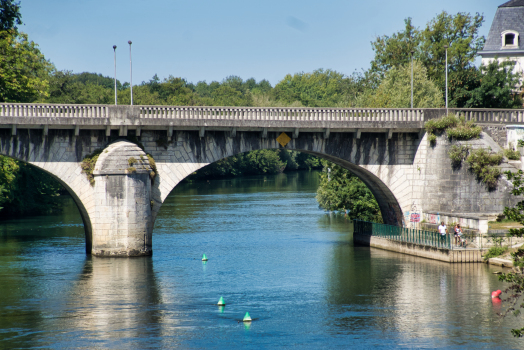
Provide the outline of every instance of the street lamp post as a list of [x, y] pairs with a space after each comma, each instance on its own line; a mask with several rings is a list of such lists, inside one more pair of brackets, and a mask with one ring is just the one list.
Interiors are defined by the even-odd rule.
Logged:
[[445, 89], [446, 89], [445, 93], [446, 109], [446, 115], [448, 115], [448, 54], [447, 50], [449, 46], [448, 45], [444, 45], [445, 51], [446, 64], [445, 69], [446, 70], [445, 73], [446, 85]]
[[133, 100], [132, 83], [132, 62], [131, 47], [132, 41], [129, 40], [128, 42], [129, 46], [130, 62], [130, 87], [131, 103], [129, 104], [133, 105]]
[[116, 72], [116, 50], [117, 46], [115, 45], [113, 45], [114, 53], [114, 80], [115, 98], [115, 105], [117, 105], [117, 89]]
[[411, 83], [411, 109], [413, 109], [413, 56], [414, 52], [415, 51], [411, 50]]

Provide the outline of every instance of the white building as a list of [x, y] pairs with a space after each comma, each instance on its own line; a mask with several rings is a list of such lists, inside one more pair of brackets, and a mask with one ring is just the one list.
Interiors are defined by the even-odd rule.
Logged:
[[482, 64], [486, 65], [496, 58], [500, 61], [509, 60], [516, 61], [514, 72], [518, 73], [522, 77], [521, 82], [524, 82], [524, 0], [511, 0], [499, 6], [494, 18], [483, 50], [479, 52], [482, 58]]

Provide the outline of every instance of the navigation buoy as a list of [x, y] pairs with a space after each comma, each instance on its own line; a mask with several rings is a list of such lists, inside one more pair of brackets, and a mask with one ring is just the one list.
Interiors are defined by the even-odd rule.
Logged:
[[220, 297], [220, 298], [217, 305], [220, 306], [224, 306], [226, 305], [223, 298], [224, 297]]
[[501, 293], [501, 290], [496, 290], [498, 291], [493, 291], [491, 294], [492, 299], [497, 298], [501, 295], [502, 291]]
[[207, 261], [208, 260], [205, 254], [203, 254], [202, 259], [202, 261]]
[[247, 311], [243, 319], [243, 322], [251, 322], [252, 320], [248, 312]]

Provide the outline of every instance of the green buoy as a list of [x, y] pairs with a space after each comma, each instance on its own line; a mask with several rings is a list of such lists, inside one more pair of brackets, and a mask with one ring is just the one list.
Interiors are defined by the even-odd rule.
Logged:
[[220, 297], [220, 298], [217, 305], [220, 306], [224, 306], [226, 305], [223, 298], [224, 297]]
[[248, 312], [247, 311], [243, 319], [243, 322], [251, 322], [252, 320]]
[[207, 261], [208, 260], [205, 254], [203, 254], [202, 259], [202, 261]]

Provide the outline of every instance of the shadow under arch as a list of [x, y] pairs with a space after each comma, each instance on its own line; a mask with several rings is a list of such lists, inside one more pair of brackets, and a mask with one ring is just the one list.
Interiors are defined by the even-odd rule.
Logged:
[[85, 233], [86, 245], [86, 254], [91, 254], [92, 248], [92, 225], [89, 216], [85, 207], [80, 199], [74, 190], [66, 183], [60, 178], [54, 174], [38, 166], [19, 158], [4, 154], [0, 154], [0, 156], [10, 158], [28, 165], [31, 167], [48, 175], [58, 182], [67, 192], [73, 199], [76, 205], [82, 219], [83, 224]]
[[[403, 217], [401, 207], [395, 195], [381, 179], [368, 170], [358, 165], [346, 160], [325, 153], [312, 151], [303, 149], [296, 148], [294, 149], [286, 149], [289, 151], [294, 151], [309, 154], [332, 162], [348, 170], [365, 183], [372, 193], [377, 201], [385, 224], [398, 226], [402, 226], [403, 222]], [[177, 185], [194, 172], [195, 172], [209, 165], [217, 162], [221, 160], [251, 151], [245, 152], [237, 152], [218, 159], [211, 163], [199, 163], [194, 170], [183, 178], [171, 189], [170, 193], [175, 189]], [[153, 210], [153, 221], [156, 221], [157, 215], [161, 208], [161, 204]], [[253, 150], [276, 150], [280, 148], [268, 147], [266, 148], [262, 147]]]

